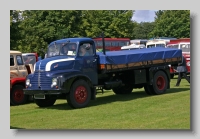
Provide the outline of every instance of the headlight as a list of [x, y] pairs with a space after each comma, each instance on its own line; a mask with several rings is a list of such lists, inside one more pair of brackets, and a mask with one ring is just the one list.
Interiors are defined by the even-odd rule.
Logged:
[[190, 66], [190, 62], [187, 62], [187, 66]]
[[52, 80], [52, 86], [56, 86], [57, 84], [57, 80], [58, 79], [54, 78]]
[[26, 85], [29, 86], [30, 84], [30, 79], [27, 79], [26, 81]]

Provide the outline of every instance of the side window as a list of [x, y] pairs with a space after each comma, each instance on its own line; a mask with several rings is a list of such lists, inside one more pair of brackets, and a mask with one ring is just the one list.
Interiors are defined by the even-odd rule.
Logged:
[[79, 50], [79, 56], [92, 56], [94, 53], [93, 49], [92, 44], [88, 43], [83, 43], [85, 44], [81, 44]]
[[10, 55], [10, 66], [14, 66], [14, 59], [13, 55]]
[[22, 56], [18, 55], [16, 56], [17, 62], [18, 65], [23, 65], [23, 63]]

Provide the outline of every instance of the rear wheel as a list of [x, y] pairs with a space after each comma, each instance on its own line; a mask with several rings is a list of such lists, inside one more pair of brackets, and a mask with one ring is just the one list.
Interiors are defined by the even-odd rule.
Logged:
[[83, 80], [78, 80], [74, 82], [72, 86], [69, 94], [67, 94], [67, 101], [69, 105], [73, 108], [83, 108], [87, 106], [91, 98], [91, 90], [88, 84]]
[[13, 105], [19, 105], [27, 103], [28, 97], [28, 95], [25, 95], [23, 91], [24, 87], [21, 85], [17, 85], [13, 87], [10, 94], [10, 103]]
[[153, 91], [154, 89], [153, 93], [157, 95], [164, 94], [165, 93], [167, 89], [168, 81], [166, 74], [162, 71], [159, 71], [155, 73], [153, 80], [154, 81], [153, 84]]
[[36, 99], [34, 100], [36, 104], [40, 107], [46, 107], [53, 106], [56, 101], [56, 98], [55, 97], [45, 96], [45, 99]]
[[128, 94], [132, 93], [133, 87], [132, 85], [126, 84], [124, 85], [126, 86], [118, 87], [112, 89], [115, 94]]

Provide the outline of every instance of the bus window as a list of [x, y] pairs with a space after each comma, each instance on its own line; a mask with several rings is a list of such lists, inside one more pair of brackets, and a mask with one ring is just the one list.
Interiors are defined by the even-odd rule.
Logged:
[[126, 42], [122, 41], [120, 41], [119, 44], [119, 46], [126, 46]]
[[97, 46], [102, 47], [103, 45], [102, 46], [102, 41], [97, 41]]
[[[130, 43], [130, 39], [128, 38], [104, 38], [105, 44], [105, 49], [111, 51], [116, 51], [121, 50], [121, 46], [122, 46], [126, 45]], [[102, 38], [94, 38], [96, 39], [92, 39], [96, 42], [96, 47], [102, 49], [103, 44], [102, 43]]]
[[111, 46], [111, 42], [109, 41], [105, 41], [105, 45], [106, 47], [110, 47]]
[[118, 42], [114, 41], [112, 41], [112, 46], [118, 46]]

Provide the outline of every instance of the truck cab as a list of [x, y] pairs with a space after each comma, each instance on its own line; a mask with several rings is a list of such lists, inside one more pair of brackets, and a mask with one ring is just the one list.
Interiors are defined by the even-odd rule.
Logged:
[[28, 74], [28, 72], [23, 60], [22, 55], [23, 54], [19, 51], [10, 50], [10, 103], [13, 105], [18, 105], [26, 103], [28, 98], [25, 94], [24, 96], [23, 90], [25, 87], [25, 83], [26, 77]]
[[10, 79], [17, 78], [25, 78], [28, 74], [27, 70], [24, 64], [22, 56], [22, 53], [18, 51], [10, 51]]

